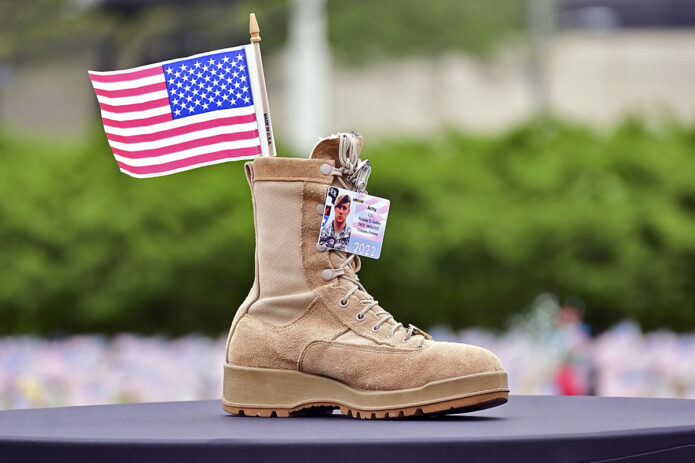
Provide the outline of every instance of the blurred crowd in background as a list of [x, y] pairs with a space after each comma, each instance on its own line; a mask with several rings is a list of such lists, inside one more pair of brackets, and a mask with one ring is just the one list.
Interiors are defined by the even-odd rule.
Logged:
[[695, 397], [695, 82], [695, 5], [680, 0], [357, 0], [188, 1], [184, 0], [44, 0], [0, 4], [0, 263], [0, 408], [219, 397], [225, 337], [235, 311], [254, 280], [252, 203], [240, 162], [154, 179], [135, 180], [119, 173], [103, 133], [87, 70], [115, 70], [247, 43], [249, 11], [258, 16], [271, 112], [281, 155], [304, 156], [321, 135], [357, 129], [366, 139], [363, 155], [374, 165], [368, 191], [392, 201], [381, 259], [363, 263], [360, 280], [398, 320], [431, 329], [433, 337], [482, 345], [497, 352], [509, 371], [512, 393]]

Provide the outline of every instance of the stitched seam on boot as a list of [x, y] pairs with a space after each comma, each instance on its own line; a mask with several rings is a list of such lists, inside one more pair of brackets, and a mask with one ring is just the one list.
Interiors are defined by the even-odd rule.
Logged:
[[350, 331], [350, 327], [346, 327], [346, 329], [340, 332], [333, 337], [330, 341], [322, 340], [314, 340], [307, 344], [300, 355], [297, 363], [297, 367], [298, 371], [303, 371], [303, 363], [304, 357], [306, 353], [313, 344], [321, 342], [326, 343], [332, 343], [338, 337]]
[[[321, 309], [318, 303], [318, 297], [315, 297], [302, 314], [296, 319], [284, 324], [274, 324], [271, 322], [253, 314], [247, 314], [251, 317], [259, 321], [260, 323], [267, 324], [269, 328], [275, 331], [282, 330], [286, 330], [290, 328], [294, 325], [300, 323], [311, 315], [316, 311]], [[329, 314], [334, 318], [335, 318], [333, 314]]]
[[275, 181], [294, 182], [303, 182], [323, 184], [327, 185], [331, 183], [321, 179], [314, 178], [308, 177], [259, 177], [254, 180], [257, 182]]
[[320, 172], [320, 166], [325, 163], [334, 164], [333, 162], [325, 160], [315, 159], [279, 158], [257, 158], [254, 162], [256, 169], [256, 180], [285, 181], [306, 181], [330, 184], [334, 178], [325, 175]]
[[[338, 329], [338, 332], [332, 335], [331, 339], [335, 339], [342, 334], [350, 330], [343, 322], [319, 303], [317, 297], [308, 307], [304, 313], [296, 320], [282, 326], [274, 325], [261, 317], [256, 316], [252, 314], [246, 314], [243, 318], [239, 320], [239, 324], [242, 325], [240, 329], [251, 329], [255, 326], [258, 330], [260, 324], [264, 331], [270, 332], [272, 337], [278, 337], [286, 336], [286, 333], [302, 323], [312, 316], [321, 317], [325, 320], [327, 316], [331, 318], [323, 323], [327, 326], [336, 325], [344, 327]], [[288, 362], [293, 362], [296, 369], [299, 369], [299, 361], [303, 352], [310, 343], [316, 341], [309, 341], [301, 350], [296, 360], [288, 359]], [[227, 361], [230, 363], [241, 365], [241, 363]], [[306, 330], [311, 330], [310, 326], [303, 328]], [[230, 347], [235, 342], [231, 341]], [[245, 328], [242, 324], [246, 324]]]
[[377, 347], [353, 345], [349, 345], [338, 343], [332, 341], [316, 340], [307, 345], [300, 356], [299, 364], [298, 367], [300, 371], [304, 371], [304, 361], [307, 354], [315, 345], [325, 344], [328, 347], [335, 347], [347, 350], [359, 350], [371, 353], [379, 354], [402, 355], [414, 355], [421, 352], [424, 348], [424, 345], [414, 349], [404, 350], [396, 350], [396, 348], [391, 348], [385, 349], [381, 347]]
[[247, 312], [261, 317], [275, 325], [288, 324], [300, 317], [315, 297], [303, 271], [302, 254], [296, 241], [301, 239], [301, 217], [303, 182], [273, 182], [255, 183], [254, 192], [258, 207], [257, 212], [259, 271], [258, 276], [260, 287], [259, 297]]
[[326, 284], [320, 277], [320, 272], [324, 269], [330, 267], [330, 260], [327, 252], [319, 253], [316, 249], [321, 223], [321, 218], [316, 212], [316, 204], [325, 200], [326, 193], [328, 189], [328, 185], [324, 185], [318, 186], [314, 184], [305, 183], [302, 189], [301, 212], [301, 225], [300, 229], [301, 239], [300, 249], [302, 261], [302, 267], [306, 281], [309, 286], [315, 292]]
[[386, 354], [396, 354], [400, 355], [413, 354], [417, 353], [423, 350], [425, 346], [409, 349], [403, 349], [387, 346], [369, 346], [352, 344], [348, 344], [322, 340], [317, 340], [312, 342], [312, 344], [317, 343], [325, 343], [332, 347], [335, 347], [343, 349], [355, 349], [371, 353]]
[[[258, 230], [257, 225], [256, 202], [254, 192], [254, 175], [252, 162], [246, 162], [244, 166], [245, 175], [249, 186], [251, 196], [254, 227], [254, 279], [251, 290], [237, 311], [243, 310], [243, 312], [238, 314], [238, 319], [236, 312], [232, 323], [228, 335], [225, 348], [225, 362], [229, 362], [230, 356], [230, 348], [233, 336], [236, 330], [236, 327], [243, 317], [247, 314], [248, 310], [258, 298], [260, 294], [258, 275], [259, 271], [258, 248]], [[255, 297], [251, 300], [249, 300], [253, 291], [256, 291]]]

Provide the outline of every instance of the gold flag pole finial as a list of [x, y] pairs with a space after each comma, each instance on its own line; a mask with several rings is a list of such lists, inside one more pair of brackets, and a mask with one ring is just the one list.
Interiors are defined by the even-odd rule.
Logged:
[[249, 31], [251, 38], [251, 43], [256, 43], [261, 42], [260, 31], [256, 17], [254, 13], [250, 13], [250, 22]]

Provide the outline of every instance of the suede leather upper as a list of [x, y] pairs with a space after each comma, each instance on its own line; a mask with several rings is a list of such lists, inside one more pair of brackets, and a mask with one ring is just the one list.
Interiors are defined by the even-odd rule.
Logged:
[[[335, 182], [332, 175], [321, 174], [320, 166], [325, 163], [335, 166], [338, 162], [336, 137], [319, 142], [310, 159], [258, 158], [246, 165], [247, 176], [252, 192], [257, 245], [256, 258], [256, 277], [249, 295], [237, 312], [228, 337], [226, 361], [235, 365], [266, 368], [299, 370], [308, 373], [330, 377], [353, 387], [366, 390], [394, 390], [418, 387], [433, 381], [487, 372], [504, 371], [500, 361], [494, 354], [482, 348], [464, 344], [433, 342], [420, 335], [407, 336], [407, 330], [401, 327], [390, 337], [394, 321], [385, 322], [377, 332], [373, 328], [382, 316], [376, 316], [379, 306], [372, 307], [361, 321], [355, 316], [366, 306], [360, 301], [371, 297], [360, 290], [355, 291], [343, 307], [339, 302], [355, 284], [342, 278], [324, 281], [321, 276], [323, 269], [339, 267], [343, 260], [337, 253], [329, 251], [319, 252], [316, 247], [322, 218], [315, 206], [324, 203], [328, 187]], [[292, 213], [302, 217], [295, 236], [288, 237], [265, 229], [262, 240], [282, 239], [290, 241], [281, 246], [300, 246], [299, 263], [274, 266], [275, 261], [284, 258], [267, 242], [259, 243], [258, 217], [273, 211], [283, 201], [300, 206]], [[277, 287], [267, 289], [268, 272], [277, 272], [280, 267], [301, 273], [301, 286], [305, 285], [313, 296], [309, 303], [298, 306], [295, 299], [283, 300], [283, 317], [280, 322], [272, 313], [273, 301], [264, 295], [280, 298]], [[299, 184], [299, 188], [276, 189], [301, 195], [300, 201], [289, 201], [285, 198], [272, 196], [266, 182], [277, 184], [287, 182]], [[344, 267], [347, 276], [355, 278], [360, 265], [359, 258]], [[284, 282], [283, 275], [270, 275], [270, 281]], [[274, 226], [273, 221], [264, 215], [262, 223]], [[262, 252], [275, 252], [271, 256], [258, 255]]]

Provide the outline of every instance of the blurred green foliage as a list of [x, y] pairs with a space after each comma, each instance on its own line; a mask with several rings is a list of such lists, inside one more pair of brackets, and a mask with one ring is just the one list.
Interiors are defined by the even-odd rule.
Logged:
[[414, 55], [436, 55], [446, 52], [463, 50], [469, 53], [483, 56], [490, 53], [500, 41], [508, 38], [512, 34], [519, 34], [523, 29], [525, 1], [513, 0], [436, 0], [426, 2], [418, 0], [381, 0], [377, 2], [362, 0], [351, 1], [329, 0], [327, 4], [328, 10], [328, 34], [333, 50], [337, 56], [353, 64], [383, 59], [390, 59]]
[[102, 31], [111, 27], [109, 18], [89, 10], [76, 8], [78, 3], [67, 0], [34, 0], [30, 1], [0, 1], [0, 62], [23, 63], [31, 61], [50, 59], [55, 52], [65, 49], [76, 49], [85, 43], [90, 43], [102, 35]]
[[[522, 309], [540, 292], [551, 291], [561, 298], [580, 297], [586, 302], [586, 319], [600, 330], [626, 317], [638, 319], [645, 328], [669, 327], [679, 331], [695, 329], [695, 151], [695, 130], [673, 126], [654, 132], [633, 121], [607, 134], [551, 122], [530, 124], [501, 136], [489, 138], [450, 132], [428, 139], [398, 139], [366, 144], [363, 155], [374, 163], [369, 192], [392, 200], [382, 258], [377, 261], [363, 259], [362, 282], [399, 320], [425, 327], [443, 323], [458, 327], [477, 325], [501, 328], [509, 315]], [[133, 179], [119, 173], [100, 130], [89, 140], [77, 145], [57, 145], [0, 136], [0, 333], [122, 331], [181, 333], [195, 331], [216, 334], [225, 331], [253, 281], [253, 232], [250, 196], [240, 163], [223, 164], [157, 179]]]

